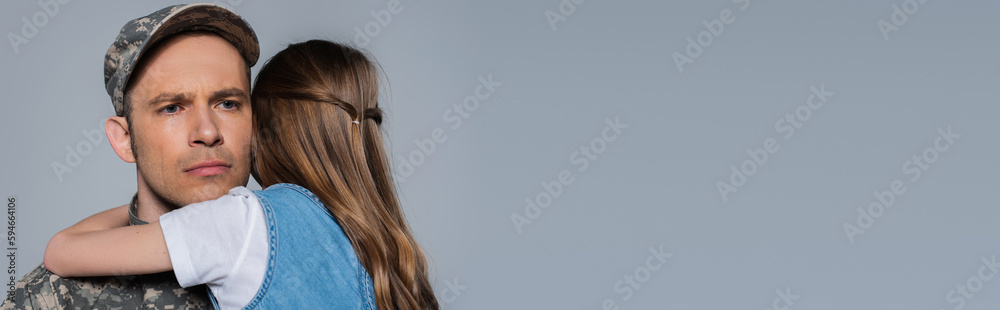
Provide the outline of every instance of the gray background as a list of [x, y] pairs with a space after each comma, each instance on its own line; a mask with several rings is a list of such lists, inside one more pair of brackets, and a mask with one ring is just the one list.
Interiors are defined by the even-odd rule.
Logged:
[[[997, 200], [1000, 148], [996, 83], [1000, 80], [998, 1], [751, 1], [746, 9], [731, 1], [584, 1], [552, 29], [545, 11], [559, 12], [562, 1], [470, 1], [402, 0], [400, 10], [365, 47], [379, 60], [388, 78], [389, 134], [396, 172], [437, 127], [447, 136], [398, 185], [407, 217], [432, 263], [432, 283], [445, 309], [600, 309], [609, 300], [622, 309], [785, 309], [784, 291], [792, 293], [790, 309], [996, 309], [1000, 304], [1000, 284], [984, 261], [1000, 253]], [[0, 195], [17, 197], [17, 276], [38, 265], [48, 237], [90, 214], [127, 202], [136, 188], [134, 166], [122, 162], [111, 150], [103, 133], [103, 121], [114, 112], [102, 85], [102, 56], [124, 22], [174, 3], [163, 1], [69, 1], [15, 53], [8, 39], [0, 43], [0, 133]], [[263, 60], [292, 42], [315, 38], [352, 42], [358, 29], [377, 21], [369, 12], [387, 9], [385, 0], [341, 2], [218, 0], [248, 19], [260, 36]], [[725, 202], [715, 184], [730, 181], [731, 166], [740, 166], [771, 137], [781, 146]], [[707, 28], [703, 24], [728, 9], [736, 19], [680, 72], [672, 57]], [[908, 188], [852, 244], [843, 225], [858, 225], [858, 208], [866, 209], [896, 179]], [[804, 106], [813, 86], [833, 93], [788, 140], [774, 123]], [[474, 93], [482, 75], [503, 84], [455, 129], [445, 113]], [[21, 35], [23, 20], [43, 11], [34, 0], [0, 4], [0, 32]], [[629, 125], [581, 171], [571, 154], [601, 137], [608, 118]], [[574, 177], [542, 212], [526, 214], [526, 197], [536, 198], [565, 169]], [[906, 162], [924, 154], [935, 160], [916, 182], [904, 168]], [[57, 176], [52, 163], [67, 164], [68, 148], [85, 151], [92, 149], [70, 172]], [[893, 5], [912, 11], [896, 30], [883, 37], [878, 21], [892, 24]], [[939, 130], [961, 135], [945, 152], [931, 151]], [[656, 271], [646, 267], [651, 247], [672, 254]], [[637, 274], [643, 281], [627, 295], [621, 282]], [[84, 132], [100, 129], [100, 141], [92, 146]], [[512, 215], [531, 220], [519, 232]], [[969, 285], [971, 300], [954, 291]]]

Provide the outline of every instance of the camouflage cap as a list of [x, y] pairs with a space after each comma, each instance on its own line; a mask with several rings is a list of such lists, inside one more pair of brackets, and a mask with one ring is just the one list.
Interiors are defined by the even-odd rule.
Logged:
[[204, 3], [200, 4], [184, 4], [167, 7], [140, 18], [132, 20], [125, 24], [106, 54], [104, 64], [104, 74], [106, 89], [111, 98], [117, 115], [122, 115], [124, 108], [124, 91], [134, 67], [144, 52], [158, 41], [178, 33], [188, 31], [209, 31], [217, 34], [231, 43], [241, 54], [248, 66], [252, 66], [257, 62], [259, 55], [259, 44], [255, 33], [248, 23], [235, 13], [225, 8], [213, 4]]

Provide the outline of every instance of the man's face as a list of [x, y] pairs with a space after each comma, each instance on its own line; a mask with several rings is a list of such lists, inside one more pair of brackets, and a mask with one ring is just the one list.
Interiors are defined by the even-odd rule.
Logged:
[[193, 203], [217, 198], [227, 193], [230, 188], [247, 184], [249, 172], [249, 151], [251, 132], [251, 106], [249, 100], [249, 84], [244, 61], [237, 50], [221, 37], [209, 34], [181, 34], [162, 42], [159, 48], [143, 56], [143, 65], [132, 75], [131, 104], [131, 132], [136, 163], [143, 183], [165, 203], [178, 207]]

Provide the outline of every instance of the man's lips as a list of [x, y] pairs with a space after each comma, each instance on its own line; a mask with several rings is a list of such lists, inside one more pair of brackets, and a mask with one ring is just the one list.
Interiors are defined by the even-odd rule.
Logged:
[[184, 172], [190, 174], [194, 176], [210, 176], [222, 174], [226, 172], [230, 169], [230, 165], [218, 160], [209, 160], [200, 162], [184, 170]]

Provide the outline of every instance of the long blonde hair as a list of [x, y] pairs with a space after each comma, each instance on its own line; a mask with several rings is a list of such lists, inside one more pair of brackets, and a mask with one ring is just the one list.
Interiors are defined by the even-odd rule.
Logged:
[[338, 222], [349, 239], [361, 263], [372, 277], [377, 307], [381, 309], [438, 309], [438, 304], [428, 280], [427, 264], [422, 250], [413, 237], [397, 199], [380, 130], [382, 111], [378, 106], [379, 86], [377, 66], [359, 50], [329, 41], [313, 40], [291, 45], [271, 58], [259, 71], [252, 94], [254, 178], [264, 187], [278, 183], [293, 183], [307, 188], [316, 195]]

